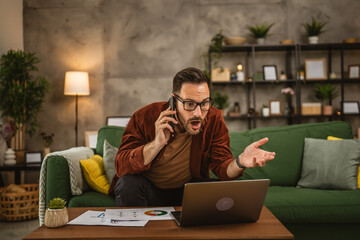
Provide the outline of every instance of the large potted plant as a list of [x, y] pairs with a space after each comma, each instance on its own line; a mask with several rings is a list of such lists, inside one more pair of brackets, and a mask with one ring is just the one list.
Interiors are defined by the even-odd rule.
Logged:
[[264, 44], [265, 42], [266, 37], [269, 35], [269, 32], [274, 23], [272, 23], [268, 25], [267, 23], [262, 23], [264, 24], [258, 25], [257, 24], [254, 26], [247, 26], [247, 28], [250, 32], [251, 37], [253, 37], [256, 41], [257, 44]]
[[[19, 146], [15, 146], [15, 149], [23, 153], [25, 149], [25, 124], [29, 124], [29, 133], [31, 137], [35, 134], [37, 125], [37, 115], [41, 108], [41, 106], [45, 99], [45, 94], [49, 88], [49, 82], [42, 76], [33, 76], [38, 70], [35, 65], [39, 63], [39, 59], [35, 56], [35, 53], [27, 53], [21, 50], [10, 50], [1, 56], [0, 63], [0, 110], [2, 116], [11, 118], [17, 132], [16, 136], [21, 136], [21, 138], [18, 142], [23, 143]], [[18, 159], [19, 162], [24, 159]]]
[[315, 85], [315, 89], [313, 90], [315, 94], [315, 97], [320, 100], [323, 101], [323, 115], [327, 115], [328, 116], [333, 114], [332, 100], [336, 98], [339, 95], [335, 87], [333, 87], [330, 83], [326, 85], [316, 84]]
[[319, 35], [320, 35], [326, 31], [324, 28], [324, 26], [328, 23], [324, 22], [318, 21], [313, 17], [312, 18], [312, 22], [310, 23], [304, 23], [303, 25], [306, 31], [308, 38], [309, 43], [312, 44], [317, 44], [319, 39]]
[[216, 91], [215, 91], [213, 95], [214, 105], [217, 108], [222, 111], [223, 116], [224, 114], [224, 109], [228, 107], [229, 105], [229, 98], [227, 94], [226, 93], [222, 94], [220, 92]]

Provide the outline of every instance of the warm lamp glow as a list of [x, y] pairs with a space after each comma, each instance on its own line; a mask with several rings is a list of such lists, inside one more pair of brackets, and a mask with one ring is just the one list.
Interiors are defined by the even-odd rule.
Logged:
[[90, 94], [88, 73], [86, 72], [72, 71], [68, 71], [65, 75], [64, 95], [80, 95], [78, 96], [84, 95], [88, 95]]
[[237, 70], [240, 71], [244, 70], [243, 69], [243, 65], [242, 64], [238, 64], [237, 66]]

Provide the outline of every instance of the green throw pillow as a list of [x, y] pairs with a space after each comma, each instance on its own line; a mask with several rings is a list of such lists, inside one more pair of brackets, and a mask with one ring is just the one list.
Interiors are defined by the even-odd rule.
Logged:
[[330, 141], [319, 139], [305, 138], [304, 151], [301, 176], [297, 186], [307, 188], [334, 189], [344, 189], [357, 190], [357, 185], [358, 168], [360, 161], [360, 140], [349, 139], [345, 139], [341, 141]]
[[104, 167], [107, 179], [108, 179], [109, 184], [111, 184], [112, 180], [116, 173], [115, 168], [115, 158], [118, 150], [119, 149], [113, 146], [105, 139], [104, 141], [103, 152], [104, 155], [103, 158]]

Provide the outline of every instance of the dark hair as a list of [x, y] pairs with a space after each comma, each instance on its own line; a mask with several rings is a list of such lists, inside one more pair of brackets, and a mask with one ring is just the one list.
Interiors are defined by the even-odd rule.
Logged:
[[180, 92], [183, 83], [189, 83], [196, 84], [207, 83], [207, 84], [210, 90], [210, 83], [208, 78], [203, 71], [200, 70], [196, 68], [190, 67], [180, 71], [174, 76], [173, 81], [173, 93], [176, 93]]

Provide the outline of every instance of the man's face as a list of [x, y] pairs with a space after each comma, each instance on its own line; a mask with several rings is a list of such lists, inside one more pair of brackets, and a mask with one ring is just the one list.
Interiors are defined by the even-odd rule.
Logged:
[[[186, 111], [184, 108], [183, 103], [176, 99], [177, 113], [178, 119], [187, 132], [187, 133], [191, 135], [195, 135], [199, 133], [202, 126], [205, 118], [208, 112], [209, 111], [201, 111], [199, 104], [194, 111]], [[201, 103], [209, 100], [210, 96], [208, 85], [205, 83], [197, 84], [187, 83], [183, 83], [180, 91], [177, 95], [184, 101], [192, 101], [197, 103]]]

